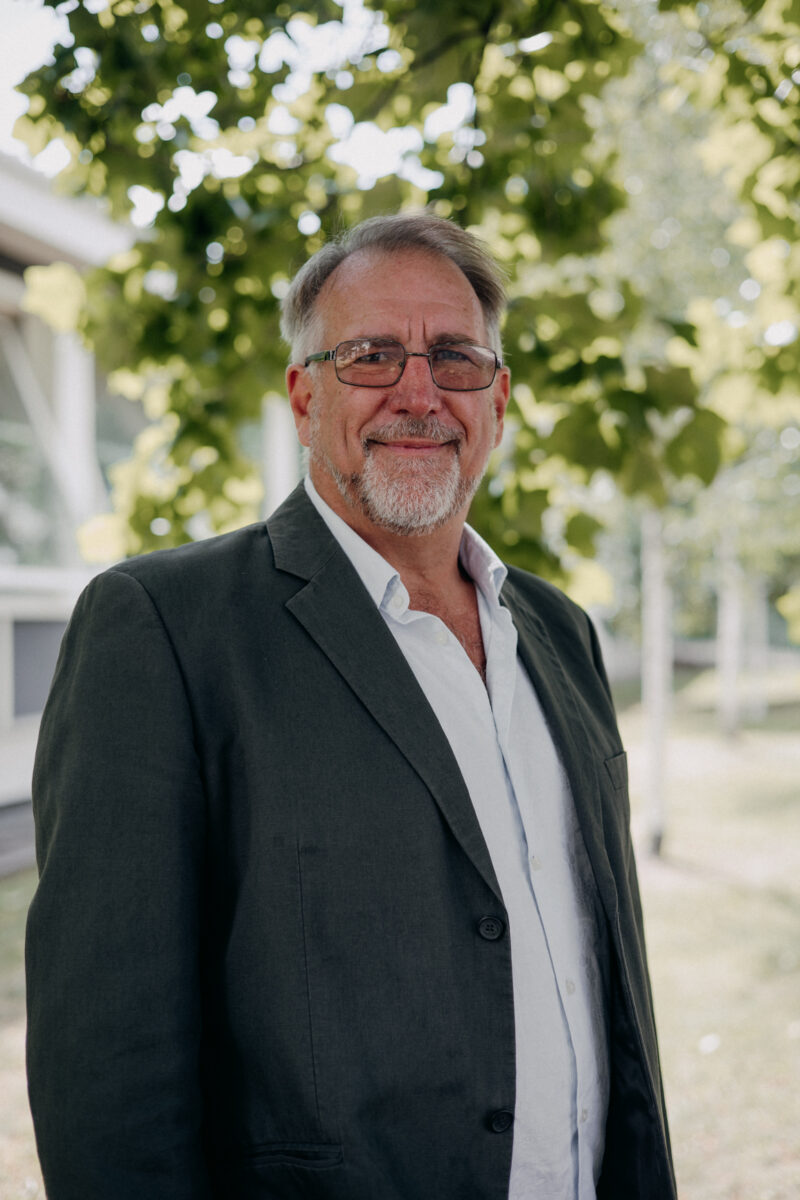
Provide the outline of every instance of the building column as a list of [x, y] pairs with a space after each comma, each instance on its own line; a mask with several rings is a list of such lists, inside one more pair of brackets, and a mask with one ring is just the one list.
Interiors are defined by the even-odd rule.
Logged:
[[291, 410], [285, 399], [273, 393], [266, 396], [262, 408], [262, 457], [264, 488], [264, 513], [267, 517], [283, 502], [301, 478], [300, 451]]
[[0, 734], [10, 731], [14, 723], [14, 659], [13, 620], [10, 615], [0, 614]]
[[74, 520], [79, 523], [93, 515], [104, 503], [104, 493], [98, 490], [101, 482], [98, 474], [96, 436], [96, 405], [94, 360], [74, 333], [58, 333], [53, 340], [52, 402], [62, 458], [67, 466], [65, 482], [70, 494], [70, 506]]

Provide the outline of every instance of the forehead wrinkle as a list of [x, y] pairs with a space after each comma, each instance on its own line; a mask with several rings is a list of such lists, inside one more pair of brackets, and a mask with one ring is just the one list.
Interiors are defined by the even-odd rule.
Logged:
[[[485, 320], [479, 306], [477, 313], [471, 314], [468, 319], [470, 327], [475, 328], [474, 322], [476, 315], [479, 322], [479, 327], [482, 332], [478, 334], [468, 333], [463, 329], [454, 328], [452, 323], [454, 318], [460, 322], [463, 314], [448, 312], [440, 314], [433, 313], [423, 316], [422, 325], [422, 334], [425, 346], [429, 348], [434, 345], [448, 343], [467, 343], [475, 345], [481, 344], [480, 340], [486, 336]], [[435, 330], [429, 334], [429, 329]]]
[[443, 332], [427, 343], [429, 347], [435, 345], [441, 345], [464, 344], [472, 346], [476, 346], [483, 345], [474, 336], [461, 333], [457, 333]]
[[[428, 348], [440, 345], [464, 344], [472, 346], [483, 345], [473, 336], [465, 333], [443, 332], [431, 337], [426, 337], [425, 342]], [[380, 332], [366, 332], [343, 340], [347, 341], [390, 341], [403, 344], [401, 339], [396, 334]]]
[[[340, 341], [382, 336], [397, 340], [411, 349], [415, 337], [420, 336], [427, 348], [460, 327], [472, 329], [472, 334], [456, 333], [453, 340], [484, 344], [488, 337], [485, 316], [477, 296], [468, 279], [448, 258], [422, 250], [392, 252], [358, 251], [343, 261], [326, 280], [317, 298], [315, 309], [326, 329], [326, 344], [332, 345]], [[363, 333], [364, 329], [389, 318], [391, 333]], [[445, 330], [426, 340], [428, 327]], [[409, 272], [416, 273], [414, 291], [410, 291]], [[425, 275], [432, 277], [430, 290], [425, 287]]]

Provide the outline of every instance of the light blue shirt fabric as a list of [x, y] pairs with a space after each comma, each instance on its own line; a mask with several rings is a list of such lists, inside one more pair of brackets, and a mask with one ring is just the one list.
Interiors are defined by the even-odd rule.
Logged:
[[311, 501], [354, 566], [408, 662], [445, 733], [466, 783], [498, 880], [509, 919], [516, 1029], [516, 1093], [509, 1200], [596, 1200], [596, 1184], [602, 1160], [609, 1085], [607, 1014], [603, 969], [606, 953], [594, 904], [590, 868], [568, 784], [531, 681], [517, 656], [517, 633], [509, 611], [498, 599], [507, 569], [474, 531], [465, 526], [460, 552], [462, 565], [475, 583], [487, 666], [485, 685], [458, 639], [436, 615], [409, 609], [409, 596], [397, 571], [325, 504], [308, 477], [304, 483]]

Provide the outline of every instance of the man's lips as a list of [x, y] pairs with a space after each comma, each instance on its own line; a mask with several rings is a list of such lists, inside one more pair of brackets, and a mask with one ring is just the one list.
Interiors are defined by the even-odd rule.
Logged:
[[438, 440], [407, 438], [401, 438], [396, 440], [368, 439], [369, 446], [378, 446], [393, 452], [418, 454], [434, 453], [449, 447], [456, 447], [457, 439]]
[[445, 424], [433, 414], [423, 418], [408, 416], [380, 425], [376, 424], [371, 430], [362, 432], [362, 443], [365, 454], [373, 452], [376, 447], [391, 455], [402, 457], [432, 457], [447, 449], [459, 454], [464, 433], [459, 427]]

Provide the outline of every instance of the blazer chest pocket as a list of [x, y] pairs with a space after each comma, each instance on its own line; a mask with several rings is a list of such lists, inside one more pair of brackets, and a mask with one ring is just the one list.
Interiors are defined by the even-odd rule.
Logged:
[[627, 754], [623, 751], [604, 759], [604, 765], [606, 778], [611, 784], [611, 791], [607, 786], [603, 789], [606, 795], [604, 803], [604, 811], [611, 811], [623, 830], [626, 837], [630, 822], [630, 802], [629, 798]]
[[627, 792], [628, 784], [628, 778], [627, 755], [625, 750], [604, 760], [606, 770], [615, 790], [623, 790]]

